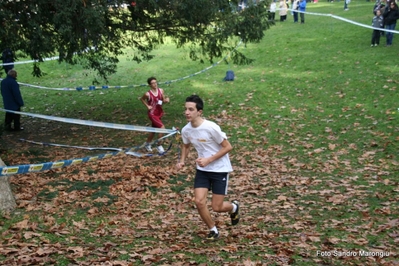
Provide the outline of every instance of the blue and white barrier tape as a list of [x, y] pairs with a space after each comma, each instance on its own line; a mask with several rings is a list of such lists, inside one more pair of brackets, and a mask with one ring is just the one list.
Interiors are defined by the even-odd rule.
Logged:
[[[31, 63], [42, 62], [38, 60], [26, 60], [28, 61], [23, 61], [7, 63], [0, 63], [0, 66], [13, 65], [26, 64]], [[56, 56], [54, 57], [45, 58], [41, 61], [47, 61], [58, 60], [59, 58], [59, 56]]]
[[[365, 28], [376, 29], [387, 32], [398, 33], [399, 33], [399, 31], [394, 30], [390, 30], [381, 28], [377, 28], [364, 24], [356, 22], [352, 20], [347, 19], [342, 17], [331, 14], [327, 14], [303, 11], [295, 10], [291, 9], [287, 9], [287, 11], [288, 11], [307, 14], [311, 15], [322, 16], [331, 17], [335, 19], [350, 23], [351, 24], [363, 27]], [[275, 9], [278, 11], [283, 10], [280, 8]]]
[[[42, 86], [35, 85], [19, 82], [18, 82], [20, 85], [33, 88], [44, 89], [62, 91], [66, 91], [77, 90], [75, 91], [90, 90], [104, 89], [115, 88], [117, 89], [122, 88], [131, 88], [148, 86], [148, 84], [129, 85], [115, 86], [104, 85], [102, 86], [90, 86], [82, 87], [84, 86], [79, 86], [75, 88], [64, 87], [62, 88], [53, 88]], [[202, 70], [186, 76], [181, 78], [176, 79], [157, 83], [160, 85], [166, 84], [170, 84], [176, 82], [193, 77], [194, 76], [201, 74], [220, 64], [220, 63], [228, 58], [234, 50], [235, 50], [241, 45], [242, 41], [240, 41], [235, 48], [231, 51], [222, 59], [208, 67]], [[1, 77], [0, 80], [2, 80]]]
[[[55, 56], [53, 57], [44, 58], [41, 60], [36, 59], [34, 60], [29, 60], [16, 62], [6, 63], [0, 63], [0, 66], [11, 65], [25, 64], [32, 63], [36, 63], [40, 62], [49, 61], [58, 60], [59, 58], [59, 56]], [[92, 48], [88, 48], [84, 51], [88, 51], [93, 48], [94, 48], [93, 46]], [[78, 54], [75, 51], [74, 55]]]
[[63, 147], [80, 149], [91, 150], [99, 150], [118, 151], [122, 151], [122, 149], [121, 148], [103, 147], [92, 147], [78, 146], [59, 144], [57, 144], [45, 142], [40, 142], [23, 139], [18, 139], [21, 141], [28, 142], [28, 143], [40, 145], [45, 146]]
[[106, 128], [119, 129], [134, 131], [138, 131], [147, 132], [173, 134], [177, 133], [177, 130], [171, 129], [165, 129], [149, 127], [137, 126], [122, 124], [111, 123], [103, 122], [99, 122], [87, 120], [81, 120], [77, 119], [67, 118], [37, 114], [8, 110], [0, 108], [0, 111], [13, 113], [35, 117], [49, 120], [75, 124], [90, 126], [102, 127]]
[[72, 165], [75, 165], [83, 163], [95, 161], [101, 159], [107, 158], [118, 155], [125, 152], [121, 151], [117, 151], [109, 153], [102, 154], [95, 156], [90, 156], [82, 158], [66, 160], [36, 164], [30, 164], [11, 166], [4, 167], [0, 167], [0, 176], [7, 176], [9, 175], [20, 174], [38, 172], [60, 168]]
[[[109, 150], [116, 150], [113, 152], [111, 152], [94, 156], [89, 156], [82, 158], [73, 159], [56, 161], [57, 162], [49, 162], [37, 164], [30, 164], [18, 165], [12, 166], [0, 167], [0, 176], [7, 176], [16, 174], [35, 173], [79, 164], [89, 162], [96, 161], [102, 159], [109, 158], [123, 153], [134, 156], [139, 157], [147, 157], [155, 155], [150, 153], [143, 153], [138, 151], [143, 148], [143, 145], [124, 150], [117, 148], [109, 148], [89, 147], [73, 146], [58, 144], [37, 142], [21, 139], [21, 140], [35, 144], [44, 145], [64, 147], [85, 149], [94, 150], [100, 149]], [[172, 147], [173, 141], [172, 139], [167, 149], [163, 153], [158, 155], [162, 156], [168, 153]], [[153, 143], [157, 143], [160, 139], [153, 142]], [[173, 135], [172, 133], [167, 136]]]

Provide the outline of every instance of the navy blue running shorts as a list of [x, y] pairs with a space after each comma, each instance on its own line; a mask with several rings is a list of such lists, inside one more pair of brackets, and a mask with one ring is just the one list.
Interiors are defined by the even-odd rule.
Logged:
[[211, 191], [215, 194], [223, 195], [227, 195], [228, 183], [229, 177], [229, 173], [223, 172], [222, 173], [216, 172], [210, 172], [202, 171], [197, 169], [196, 172], [194, 183], [194, 189], [197, 188], [206, 188]]

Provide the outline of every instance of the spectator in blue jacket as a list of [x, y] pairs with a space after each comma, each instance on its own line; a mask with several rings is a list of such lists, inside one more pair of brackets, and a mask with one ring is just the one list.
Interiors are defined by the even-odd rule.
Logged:
[[[23, 101], [19, 87], [19, 85], [16, 80], [17, 76], [17, 72], [13, 69], [8, 71], [8, 73], [6, 78], [1, 81], [1, 92], [3, 99], [4, 109], [12, 111], [21, 111], [21, 107], [24, 106], [24, 101]], [[10, 113], [12, 112], [6, 112], [5, 117], [5, 130], [12, 131], [10, 130], [18, 131], [23, 130], [20, 124], [20, 114]], [[14, 128], [11, 127], [12, 122], [14, 122]]]
[[302, 25], [305, 21], [305, 13], [302, 13], [306, 11], [306, 4], [307, 4], [306, 0], [301, 0], [299, 4], [299, 8], [300, 14], [301, 23]]

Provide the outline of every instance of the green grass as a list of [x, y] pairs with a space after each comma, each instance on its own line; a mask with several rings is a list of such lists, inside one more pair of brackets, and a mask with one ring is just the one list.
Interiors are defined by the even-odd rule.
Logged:
[[[100, 264], [106, 260], [115, 262], [120, 260], [133, 265], [165, 265], [180, 262], [213, 265], [241, 265], [252, 262], [262, 265], [391, 265], [398, 260], [397, 238], [398, 196], [398, 142], [399, 138], [397, 92], [398, 51], [399, 37], [395, 35], [393, 47], [384, 47], [383, 36], [380, 47], [370, 48], [371, 30], [329, 17], [306, 15], [306, 24], [294, 24], [290, 14], [287, 22], [275, 24], [260, 43], [241, 45], [238, 49], [256, 61], [250, 65], [220, 64], [199, 75], [162, 86], [171, 98], [171, 104], [165, 106], [166, 115], [163, 120], [168, 128], [184, 126], [183, 106], [185, 98], [195, 92], [205, 100], [204, 116], [218, 123], [227, 134], [234, 147], [231, 156], [234, 167], [228, 198], [238, 198], [242, 204], [243, 220], [237, 228], [230, 227], [227, 215], [213, 214], [222, 233], [222, 240], [211, 244], [202, 242], [207, 230], [192, 205], [193, 164], [180, 173], [172, 172], [179, 153], [174, 145], [171, 154], [162, 158], [137, 159], [123, 156], [37, 174], [18, 175], [11, 180], [20, 205], [16, 212], [0, 217], [0, 231], [3, 237], [2, 246], [15, 249], [21, 243], [50, 248], [59, 243], [56, 251], [37, 258], [35, 251], [0, 252], [0, 263], [13, 264], [18, 256], [28, 255], [31, 259], [19, 264], [45, 263], [62, 265], [77, 264]], [[145, 109], [138, 99], [148, 88], [141, 87], [87, 91], [56, 91], [22, 87], [26, 112], [99, 121], [139, 125], [149, 125]], [[22, 136], [27, 139], [74, 145], [124, 147], [141, 144], [147, 134], [62, 124], [23, 116], [23, 122], [28, 129]], [[120, 61], [118, 72], [110, 77], [108, 86], [143, 84], [149, 76], [156, 76], [159, 82], [177, 79], [199, 71], [210, 65], [189, 61], [185, 50], [176, 50], [171, 42], [154, 51], [154, 60], [137, 64], [128, 59], [130, 51]], [[46, 75], [40, 79], [31, 77], [30, 65], [18, 65], [18, 81], [26, 83], [54, 87], [89, 87], [95, 77], [93, 73], [78, 66], [46, 62], [41, 65]], [[1, 158], [9, 165], [83, 157], [89, 152], [49, 147], [33, 147], [4, 133]], [[345, 13], [341, 2], [308, 3], [308, 12], [331, 14], [369, 25], [372, 18], [372, 2], [353, 1]], [[365, 257], [320, 257], [316, 251], [345, 251], [374, 250], [390, 252], [391, 256], [380, 259]], [[236, 73], [235, 82], [222, 82], [225, 72], [230, 69]], [[21, 221], [27, 221], [27, 227], [17, 227]], [[38, 236], [25, 238], [31, 232], [37, 232]]]

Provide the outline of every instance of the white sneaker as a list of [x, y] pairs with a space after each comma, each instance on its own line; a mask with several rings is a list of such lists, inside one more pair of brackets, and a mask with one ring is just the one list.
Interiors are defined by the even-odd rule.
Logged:
[[160, 145], [156, 147], [158, 148], [157, 149], [160, 154], [163, 154], [165, 152], [164, 148]]
[[145, 144], [144, 148], [145, 146], [145, 148], [148, 152], [152, 152], [152, 148], [150, 144]]

